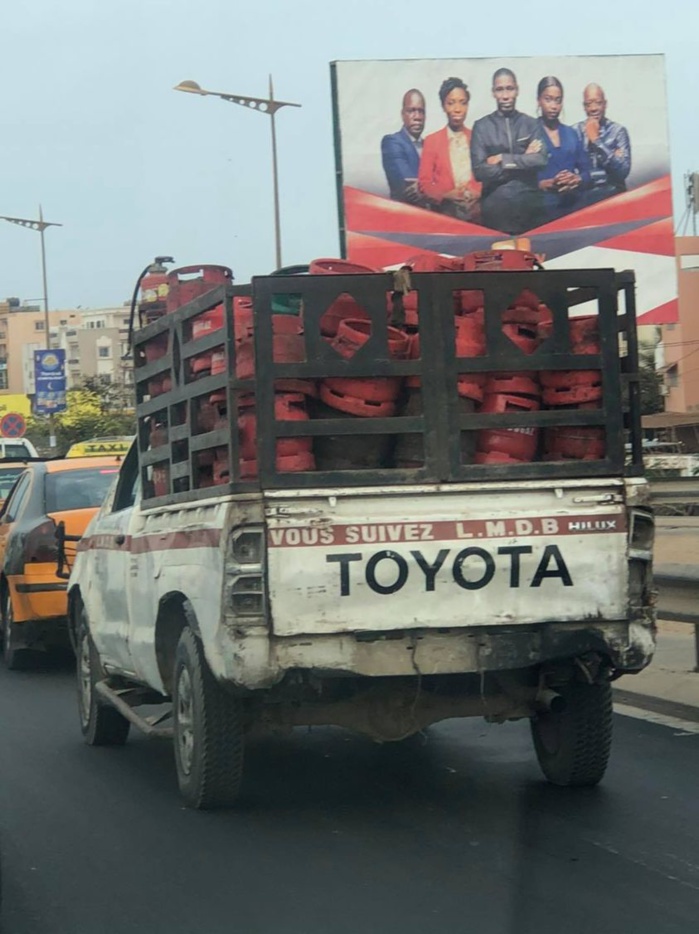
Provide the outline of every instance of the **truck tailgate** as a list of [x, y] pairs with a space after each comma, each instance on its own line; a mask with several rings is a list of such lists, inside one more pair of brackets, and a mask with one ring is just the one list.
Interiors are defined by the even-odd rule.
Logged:
[[268, 573], [268, 592], [274, 634], [283, 635], [522, 624], [590, 619], [624, 619], [627, 613], [627, 541], [623, 483], [611, 480], [590, 480], [478, 485], [451, 491], [428, 487], [386, 491], [331, 490], [322, 495], [268, 496], [266, 506]]

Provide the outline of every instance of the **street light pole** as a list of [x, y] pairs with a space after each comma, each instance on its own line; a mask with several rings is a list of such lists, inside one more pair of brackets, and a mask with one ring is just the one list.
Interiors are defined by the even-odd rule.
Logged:
[[276, 269], [282, 268], [281, 238], [280, 209], [279, 202], [278, 167], [276, 137], [276, 131], [274, 98], [272, 77], [270, 73], [269, 78], [269, 93], [271, 125], [272, 153], [273, 177], [274, 211], [275, 239], [275, 249]]
[[[44, 235], [47, 228], [53, 226], [63, 226], [58, 223], [44, 221], [41, 204], [39, 207], [39, 219], [37, 220], [5, 216], [0, 215], [0, 219], [30, 229], [39, 231], [40, 235], [43, 290], [45, 345], [45, 349], [50, 349], [50, 330], [46, 262], [45, 239]], [[49, 447], [56, 447], [55, 423], [53, 414], [49, 414]]]
[[197, 94], [201, 96], [215, 96], [227, 101], [270, 115], [271, 121], [274, 215], [275, 245], [276, 268], [280, 268], [282, 264], [281, 231], [279, 196], [278, 167], [275, 114], [278, 110], [286, 106], [300, 108], [300, 104], [277, 100], [274, 96], [272, 76], [269, 75], [269, 98], [255, 98], [241, 95], [211, 91], [201, 88], [197, 82], [190, 80], [184, 81], [177, 85], [174, 90]]
[[44, 224], [42, 208], [39, 204], [39, 226], [41, 246], [42, 273], [43, 287], [43, 294], [45, 319], [46, 350], [50, 349], [49, 305], [48, 300], [47, 275], [46, 268], [45, 236], [44, 235], [47, 224]]

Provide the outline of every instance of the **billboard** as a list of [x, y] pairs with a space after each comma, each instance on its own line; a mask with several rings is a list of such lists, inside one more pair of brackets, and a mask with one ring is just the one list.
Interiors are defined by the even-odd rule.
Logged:
[[505, 242], [531, 248], [551, 268], [597, 268], [634, 269], [637, 279], [637, 312], [643, 325], [677, 321], [677, 296], [664, 64], [662, 55], [334, 62], [331, 66], [342, 250], [349, 260], [384, 269], [427, 251], [458, 256]]
[[35, 394], [34, 413], [38, 415], [50, 415], [65, 411], [67, 406], [66, 396], [65, 351], [61, 349], [34, 351]]

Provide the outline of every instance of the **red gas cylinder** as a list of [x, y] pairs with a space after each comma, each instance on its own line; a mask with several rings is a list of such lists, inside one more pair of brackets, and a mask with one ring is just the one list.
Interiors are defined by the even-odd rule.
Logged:
[[526, 354], [532, 353], [537, 349], [541, 342], [538, 330], [541, 320], [540, 304], [535, 296], [530, 301], [524, 291], [517, 299], [517, 303], [507, 309], [502, 316], [502, 330], [508, 338]]
[[[273, 359], [275, 363], [300, 363], [305, 361], [305, 346], [300, 319], [296, 316], [279, 314], [272, 316], [273, 342]], [[246, 338], [236, 347], [236, 374], [239, 379], [252, 379], [255, 374], [255, 350], [252, 338]], [[300, 392], [310, 396], [315, 396], [317, 391], [314, 381], [310, 380], [290, 378], [275, 380], [275, 390], [287, 392]], [[225, 371], [225, 354], [221, 353], [212, 356], [212, 375]]]
[[158, 422], [152, 425], [149, 436], [149, 444], [150, 448], [155, 448], [163, 445], [167, 443], [168, 433], [166, 424], [162, 422]]
[[456, 315], [468, 315], [477, 314], [482, 318], [484, 314], [484, 299], [483, 292], [479, 290], [460, 290], [454, 294], [455, 305], [454, 310]]
[[[569, 331], [571, 351], [577, 354], [598, 354], [601, 350], [598, 315], [575, 317], [569, 320]], [[549, 318], [543, 318], [538, 327], [538, 333], [542, 340], [548, 339], [553, 334], [553, 320], [549, 311]]]
[[[238, 419], [238, 435], [240, 447], [240, 479], [255, 479], [258, 474], [256, 430], [257, 426], [253, 400], [248, 400], [246, 405], [242, 402]], [[277, 441], [275, 465], [278, 472], [295, 472], [315, 469], [315, 460], [313, 455], [311, 438], [282, 438]], [[275, 397], [275, 418], [280, 421], [307, 421], [309, 417], [305, 407], [305, 397], [300, 394], [280, 394]], [[230, 481], [230, 471], [227, 448], [217, 448], [213, 462], [213, 484], [218, 485]], [[227, 418], [223, 417], [216, 422], [216, 428], [228, 427], [229, 423]]]
[[569, 323], [571, 346], [574, 353], [587, 354], [598, 354], [601, 350], [598, 316], [582, 316], [577, 318], [572, 318]]
[[[485, 339], [483, 319], [482, 315], [471, 314], [455, 317], [454, 321], [455, 331], [455, 346], [457, 359], [480, 356], [485, 353]], [[476, 402], [482, 401], [483, 397], [486, 374], [480, 373], [459, 374], [457, 381], [457, 390], [460, 397], [470, 399]]]
[[451, 256], [434, 253], [427, 253], [414, 256], [405, 261], [404, 265], [409, 266], [415, 272], [456, 272], [463, 271], [464, 267], [464, 262], [462, 257]]
[[235, 339], [237, 343], [252, 336], [254, 331], [254, 320], [253, 303], [251, 298], [244, 296], [235, 296], [233, 300], [234, 326]]
[[[196, 341], [215, 331], [221, 330], [224, 325], [224, 306], [221, 304], [196, 317], [192, 322], [192, 340]], [[195, 379], [202, 378], [211, 374], [212, 368], [212, 358], [214, 349], [190, 359], [190, 372]]]
[[[340, 322], [349, 318], [368, 320], [368, 316], [363, 308], [349, 295], [340, 295], [335, 299], [322, 316], [320, 320], [320, 328], [323, 335], [333, 337], [337, 334]], [[321, 258], [312, 261], [309, 266], [309, 275], [348, 275], [377, 273], [376, 269], [339, 259], [327, 258]]]
[[541, 398], [541, 387], [539, 383], [538, 373], [532, 372], [503, 373], [489, 374], [485, 384], [485, 395], [499, 394], [528, 396], [537, 399]]
[[[521, 461], [531, 462], [537, 454], [539, 428], [524, 425], [520, 428], [484, 429], [478, 432], [477, 451], [482, 454], [490, 454], [496, 452]], [[486, 396], [480, 412], [485, 413], [501, 413], [520, 412], [524, 416], [527, 412], [536, 411], [541, 407], [538, 400], [516, 395], [494, 394]]]
[[154, 496], [162, 496], [169, 493], [169, 485], [170, 473], [168, 464], [157, 464], [153, 466], [152, 475], [152, 479], [154, 492]]
[[[402, 381], [401, 377], [353, 378], [325, 378], [320, 384], [320, 399], [329, 406], [345, 413], [365, 417], [389, 416], [395, 414], [395, 402], [400, 392]], [[340, 322], [338, 332], [331, 345], [342, 357], [351, 358], [369, 339], [371, 332], [371, 323], [364, 320], [350, 319]], [[387, 327], [389, 356], [399, 359], [407, 359], [411, 349], [409, 337], [395, 328]]]
[[602, 398], [602, 375], [600, 370], [585, 371], [543, 371], [540, 376], [543, 387], [543, 402], [548, 406], [568, 406], [597, 401]]
[[232, 271], [227, 267], [216, 265], [193, 265], [179, 268], [171, 271], [167, 277], [168, 290], [167, 297], [167, 312], [171, 312], [220, 285], [228, 285], [232, 283]]
[[[547, 460], [595, 460], [604, 458], [606, 451], [606, 443], [605, 430], [602, 426], [559, 426], [544, 429], [544, 444]], [[594, 401], [568, 407], [577, 410], [599, 410], [599, 401]]]
[[[249, 461], [257, 459], [257, 420], [253, 402], [247, 407], [242, 404], [238, 420], [241, 460]], [[309, 416], [305, 406], [305, 396], [300, 393], [280, 393], [275, 395], [275, 420], [280, 421], [309, 421]], [[289, 456], [312, 451], [312, 438], [302, 438], [290, 437], [278, 439], [276, 445], [277, 456]]]
[[463, 257], [463, 270], [469, 272], [488, 270], [519, 271], [533, 270], [537, 262], [536, 256], [529, 251], [515, 250], [488, 250], [486, 251], [478, 251], [467, 254]]
[[547, 460], [598, 460], [604, 458], [606, 450], [605, 432], [603, 427], [595, 427], [562, 426], [546, 429], [544, 436], [545, 451]]
[[165, 374], [148, 381], [147, 387], [148, 395], [152, 397], [155, 397], [171, 390], [172, 386], [172, 380], [170, 374]]
[[217, 410], [210, 399], [205, 402], [201, 401], [196, 416], [196, 428], [198, 432], [203, 433], [214, 430], [217, 417]]
[[474, 460], [476, 464], [518, 464], [531, 462], [527, 459], [516, 458], [499, 451], [481, 452], [476, 452]]
[[147, 341], [143, 347], [143, 351], [147, 364], [164, 356], [167, 352], [168, 346], [168, 336], [166, 332], [155, 336]]
[[162, 316], [167, 311], [166, 300], [168, 292], [167, 271], [164, 267], [157, 265], [148, 271], [141, 281], [139, 305], [139, 318], [143, 324], [148, 324]]

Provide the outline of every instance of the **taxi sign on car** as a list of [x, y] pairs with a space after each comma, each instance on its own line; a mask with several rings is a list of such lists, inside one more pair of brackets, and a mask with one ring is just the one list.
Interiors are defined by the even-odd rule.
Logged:
[[133, 436], [127, 436], [125, 437], [112, 437], [98, 438], [73, 444], [65, 456], [69, 458], [76, 457], [107, 456], [125, 456], [129, 449], [133, 441]]

